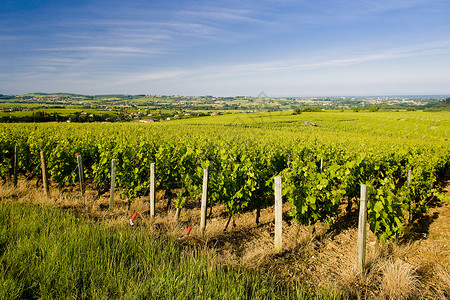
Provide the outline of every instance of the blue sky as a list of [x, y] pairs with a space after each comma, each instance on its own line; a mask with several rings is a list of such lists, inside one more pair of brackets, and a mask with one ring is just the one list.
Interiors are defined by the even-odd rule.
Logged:
[[262, 91], [271, 96], [309, 96], [450, 94], [450, 0], [305, 0], [293, 1], [289, 0], [155, 1], [133, 0], [126, 1], [106, 0], [1, 0], [0, 5], [0, 94], [22, 94], [32, 92], [67, 92], [85, 94], [108, 94], [113, 93], [136, 94], [232, 96], [241, 95], [256, 96]]

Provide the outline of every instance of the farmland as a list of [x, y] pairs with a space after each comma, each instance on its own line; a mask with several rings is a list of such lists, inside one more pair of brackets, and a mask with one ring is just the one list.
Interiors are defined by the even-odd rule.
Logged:
[[[44, 200], [65, 207], [69, 201], [73, 211], [80, 212], [86, 207], [102, 216], [117, 217], [116, 221], [126, 219], [132, 211], [138, 211], [149, 228], [161, 228], [162, 224], [173, 224], [175, 233], [187, 226], [193, 226], [195, 238], [189, 245], [208, 245], [214, 247], [198, 233], [197, 205], [202, 193], [202, 169], [209, 169], [208, 204], [220, 230], [211, 225], [207, 225], [207, 237], [219, 245], [219, 252], [227, 252], [227, 240], [231, 250], [234, 245], [221, 232], [225, 227], [235, 239], [241, 234], [242, 242], [250, 243], [243, 227], [252, 232], [257, 227], [259, 236], [273, 234], [271, 215], [273, 199], [273, 177], [283, 177], [284, 217], [289, 226], [286, 235], [297, 229], [297, 237], [289, 236], [285, 252], [278, 257], [274, 254], [264, 256], [253, 254], [254, 258], [272, 259], [279, 264], [297, 250], [305, 256], [295, 264], [313, 264], [314, 256], [305, 250], [334, 235], [334, 242], [338, 239], [342, 224], [350, 220], [358, 207], [359, 185], [364, 183], [369, 185], [368, 220], [371, 233], [370, 239], [375, 242], [380, 260], [389, 256], [389, 247], [414, 236], [413, 228], [437, 202], [448, 210], [448, 196], [441, 190], [450, 162], [449, 140], [450, 136], [450, 113], [414, 111], [388, 112], [322, 111], [302, 113], [295, 115], [290, 112], [273, 112], [246, 114], [232, 114], [149, 124], [129, 123], [106, 124], [5, 124], [0, 126], [0, 175], [4, 180], [4, 189], [10, 186], [14, 167], [14, 150], [17, 145], [18, 172], [22, 186], [30, 186], [26, 179], [40, 178], [40, 150], [46, 153], [53, 200]], [[170, 219], [157, 221], [149, 219], [147, 206], [150, 166], [151, 162], [156, 164], [156, 189], [159, 194], [157, 208], [158, 218]], [[112, 212], [103, 212], [109, 189], [111, 159], [117, 159], [117, 208]], [[84, 163], [84, 174], [90, 193], [85, 204], [77, 197], [77, 168], [76, 153], [80, 153]], [[437, 295], [448, 295], [445, 286], [432, 286], [438, 277], [425, 278], [414, 287], [424, 285], [431, 298]], [[375, 296], [382, 294], [371, 282], [367, 295], [335, 287], [342, 297]], [[316, 280], [305, 279], [306, 271], [297, 281], [288, 283], [291, 289], [310, 280], [312, 290], [319, 288]], [[375, 258], [368, 266], [368, 277], [378, 273]], [[176, 223], [172, 216], [175, 207], [183, 210]], [[246, 226], [228, 227], [231, 219], [235, 223], [244, 222]], [[309, 237], [298, 241], [298, 232], [304, 232]], [[9, 195], [5, 192], [2, 198], [11, 199], [11, 194], [24, 193], [12, 191]], [[240, 260], [250, 259], [241, 248]], [[448, 259], [442, 261], [443, 271], [448, 270]]]
[[403, 96], [381, 97], [329, 97], [279, 98], [239, 96], [233, 97], [189, 96], [125, 95], [82, 95], [58, 93], [52, 94], [35, 93], [31, 94], [9, 96], [0, 94], [0, 122], [10, 123], [19, 122], [47, 122], [51, 121], [62, 122], [70, 120], [72, 122], [99, 122], [136, 121], [141, 119], [150, 118], [157, 121], [169, 118], [189, 118], [219, 113], [254, 112], [272, 112], [299, 109], [320, 111], [324, 109], [331, 110], [335, 109], [379, 110], [377, 109], [392, 110], [418, 109], [423, 110], [449, 110], [450, 100], [444, 96]]

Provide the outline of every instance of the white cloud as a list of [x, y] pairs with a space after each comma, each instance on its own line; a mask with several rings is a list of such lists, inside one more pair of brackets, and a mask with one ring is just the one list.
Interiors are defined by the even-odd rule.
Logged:
[[124, 79], [119, 79], [121, 84], [135, 83], [149, 81], [158, 80], [162, 80], [180, 77], [191, 74], [191, 72], [187, 70], [165, 70], [161, 71], [158, 71], [145, 73], [131, 74], [126, 75]]
[[145, 48], [134, 47], [128, 46], [129, 47], [106, 46], [98, 46], [93, 45], [89, 46], [80, 46], [66, 47], [44, 48], [39, 48], [35, 50], [42, 51], [67, 52], [93, 52], [100, 53], [105, 55], [110, 54], [127, 54], [125, 53], [134, 54], [159, 54], [163, 52], [157, 49]]
[[225, 8], [213, 7], [204, 7], [197, 10], [188, 10], [180, 11], [176, 14], [185, 18], [192, 19], [199, 19], [203, 21], [212, 21], [216, 23], [221, 22], [231, 22], [254, 23], [262, 23], [266, 21], [253, 17], [254, 11], [250, 10], [238, 9]]
[[313, 56], [300, 59], [293, 59], [272, 61], [257, 63], [236, 65], [225, 68], [231, 73], [247, 73], [272, 71], [295, 70], [303, 70], [318, 69], [327, 67], [346, 66], [376, 61], [382, 61], [412, 57], [426, 56], [430, 55], [450, 53], [450, 41], [439, 42], [406, 46], [401, 48], [385, 49], [377, 51], [370, 50], [362, 54], [351, 54], [351, 52], [345, 57], [333, 57], [333, 53], [328, 53], [321, 57], [329, 57], [326, 59], [319, 59]]

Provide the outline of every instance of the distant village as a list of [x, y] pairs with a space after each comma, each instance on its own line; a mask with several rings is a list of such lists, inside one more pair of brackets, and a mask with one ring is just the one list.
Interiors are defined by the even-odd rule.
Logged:
[[352, 110], [356, 111], [365, 110], [375, 111], [382, 110], [449, 110], [449, 96], [424, 96], [358, 97], [287, 97], [271, 98], [264, 94], [259, 97], [238, 96], [234, 97], [190, 96], [130, 95], [101, 95], [91, 96], [59, 93], [53, 94], [34, 93], [25, 95], [0, 95], [0, 122], [104, 122], [133, 121], [145, 123], [168, 121], [176, 119], [206, 116], [213, 116], [226, 113], [239, 112], [293, 111], [294, 114], [311, 111], [334, 110]]

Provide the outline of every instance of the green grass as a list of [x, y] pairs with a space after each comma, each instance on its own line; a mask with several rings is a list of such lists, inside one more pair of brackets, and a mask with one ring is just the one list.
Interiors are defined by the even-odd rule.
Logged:
[[3, 202], [0, 206], [0, 299], [205, 299], [338, 299], [336, 295], [323, 293], [314, 297], [301, 288], [297, 289], [278, 282], [269, 274], [259, 274], [226, 270], [215, 263], [211, 254], [197, 249], [184, 249], [174, 241], [161, 237], [153, 237], [148, 234], [145, 227], [132, 228], [127, 226], [112, 227], [102, 223], [95, 223], [58, 210], [27, 204], [15, 204]]

